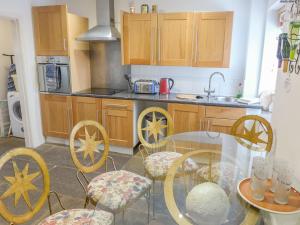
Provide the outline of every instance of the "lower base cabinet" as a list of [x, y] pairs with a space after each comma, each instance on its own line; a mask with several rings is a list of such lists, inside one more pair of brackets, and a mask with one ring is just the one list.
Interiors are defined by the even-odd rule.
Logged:
[[62, 138], [69, 138], [69, 135], [73, 126], [72, 119], [72, 97], [70, 96], [43, 94], [40, 95], [41, 105], [42, 118], [43, 128], [43, 132], [45, 136], [57, 137]]
[[170, 103], [168, 106], [168, 110], [172, 117], [174, 122], [174, 132], [177, 133], [206, 130], [209, 131], [226, 133], [230, 134], [232, 125], [234, 124], [236, 120], [245, 115], [246, 115], [246, 109], [242, 108], [227, 107], [209, 106], [204, 106], [188, 104], [183, 104]]
[[201, 125], [205, 116], [205, 107], [196, 105], [180, 104], [168, 104], [168, 111], [171, 115], [174, 123], [174, 133], [180, 133], [193, 131], [197, 131], [201, 130]]
[[[137, 144], [137, 136], [134, 129], [136, 118], [133, 117], [137, 115], [135, 102], [130, 100], [104, 99], [90, 97], [68, 96], [49, 94], [40, 94], [41, 103], [41, 107], [43, 122], [43, 132], [46, 137], [55, 137], [68, 139], [72, 129], [78, 122], [85, 120], [92, 120], [97, 121], [104, 126], [108, 134], [110, 140], [110, 144], [116, 146], [132, 148]], [[78, 138], [85, 138], [85, 130], [83, 129], [79, 131]], [[93, 135], [95, 132], [99, 132], [96, 129], [88, 128], [89, 135]]]
[[106, 99], [102, 99], [102, 118], [103, 124], [108, 134], [111, 144], [114, 145], [124, 147], [134, 147], [135, 143], [134, 139], [134, 132], [133, 125], [134, 127], [133, 118], [135, 105], [134, 101], [128, 100]]
[[[73, 122], [74, 126], [81, 121], [86, 120], [92, 120], [101, 123], [102, 120], [101, 115], [102, 108], [101, 107], [102, 100], [97, 98], [85, 97], [80, 97], [74, 96], [76, 97], [72, 97], [73, 118]], [[90, 135], [94, 134], [96, 132], [99, 137], [99, 133], [97, 129], [93, 128], [88, 128], [88, 133], [89, 131]], [[79, 135], [77, 135], [81, 138], [85, 138], [85, 130], [83, 129], [79, 131]]]

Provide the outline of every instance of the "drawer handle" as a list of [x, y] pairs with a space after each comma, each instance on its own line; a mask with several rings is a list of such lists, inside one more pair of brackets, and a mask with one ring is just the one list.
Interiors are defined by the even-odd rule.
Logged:
[[122, 109], [127, 109], [128, 105], [124, 105], [112, 104], [107, 104], [103, 106], [108, 107]]

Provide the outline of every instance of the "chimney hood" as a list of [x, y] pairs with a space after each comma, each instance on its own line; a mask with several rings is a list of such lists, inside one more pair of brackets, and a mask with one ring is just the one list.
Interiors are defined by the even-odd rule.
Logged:
[[80, 41], [116, 41], [120, 39], [120, 35], [118, 31], [115, 27], [114, 18], [114, 0], [96, 0], [97, 20], [98, 25], [92, 28], [88, 31], [87, 32], [82, 34], [78, 37], [76, 39]]

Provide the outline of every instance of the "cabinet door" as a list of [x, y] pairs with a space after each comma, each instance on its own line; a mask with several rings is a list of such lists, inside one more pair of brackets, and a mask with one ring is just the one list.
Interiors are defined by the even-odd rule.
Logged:
[[159, 14], [158, 17], [158, 65], [190, 66], [192, 57], [192, 31], [193, 13], [167, 13], [165, 14]]
[[122, 41], [123, 57], [124, 64], [137, 64], [148, 65], [156, 63], [156, 44], [157, 18], [157, 14], [131, 14], [125, 13], [123, 16], [122, 37]]
[[68, 55], [67, 38], [68, 38], [67, 25], [67, 9], [66, 5], [59, 5], [55, 6], [51, 6], [33, 7], [33, 18], [35, 37], [36, 55]]
[[201, 123], [205, 116], [205, 108], [202, 106], [195, 105], [181, 104], [168, 104], [168, 111], [171, 115], [173, 119], [174, 123], [174, 132], [177, 133], [196, 131], [199, 131], [201, 127]]
[[236, 120], [224, 119], [214, 119], [211, 118], [207, 119], [207, 120], [209, 128], [207, 130], [215, 132], [218, 132], [230, 134], [231, 132], [231, 128], [233, 124], [234, 124]]
[[214, 12], [212, 13], [197, 13], [195, 16], [195, 30], [194, 53], [193, 66], [206, 67], [229, 67], [230, 61], [231, 39], [232, 32], [232, 28], [233, 12]]
[[[92, 120], [101, 123], [102, 119], [101, 118], [101, 99], [85, 97], [72, 97], [73, 118], [74, 125], [75, 125], [79, 122], [85, 120]], [[88, 130], [90, 134], [91, 135], [96, 132], [98, 133], [98, 129], [94, 129], [88, 128]], [[85, 131], [80, 129], [79, 133], [79, 137], [85, 137]]]
[[221, 107], [214, 106], [207, 106], [205, 111], [205, 115], [207, 120], [207, 126], [208, 124], [207, 130], [213, 131], [215, 132], [230, 133], [232, 125], [234, 124], [236, 120], [245, 115], [246, 115], [246, 109], [244, 108]]
[[70, 132], [72, 128], [72, 101], [71, 96], [54, 95], [46, 94], [40, 94], [41, 103], [41, 107], [43, 122], [43, 131], [45, 136], [57, 137], [64, 138], [68, 138]]
[[103, 124], [108, 134], [111, 144], [114, 145], [124, 147], [133, 147], [133, 101], [108, 99], [103, 99], [102, 104], [102, 111], [103, 119], [102, 117]]

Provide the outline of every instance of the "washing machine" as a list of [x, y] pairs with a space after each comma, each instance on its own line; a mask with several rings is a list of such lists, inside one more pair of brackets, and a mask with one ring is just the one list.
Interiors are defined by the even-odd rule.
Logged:
[[11, 127], [13, 135], [13, 136], [21, 138], [24, 138], [24, 131], [22, 118], [22, 114], [21, 109], [19, 92], [13, 91], [12, 92], [8, 92], [8, 96], [7, 101], [8, 99], [9, 114], [11, 123]]

